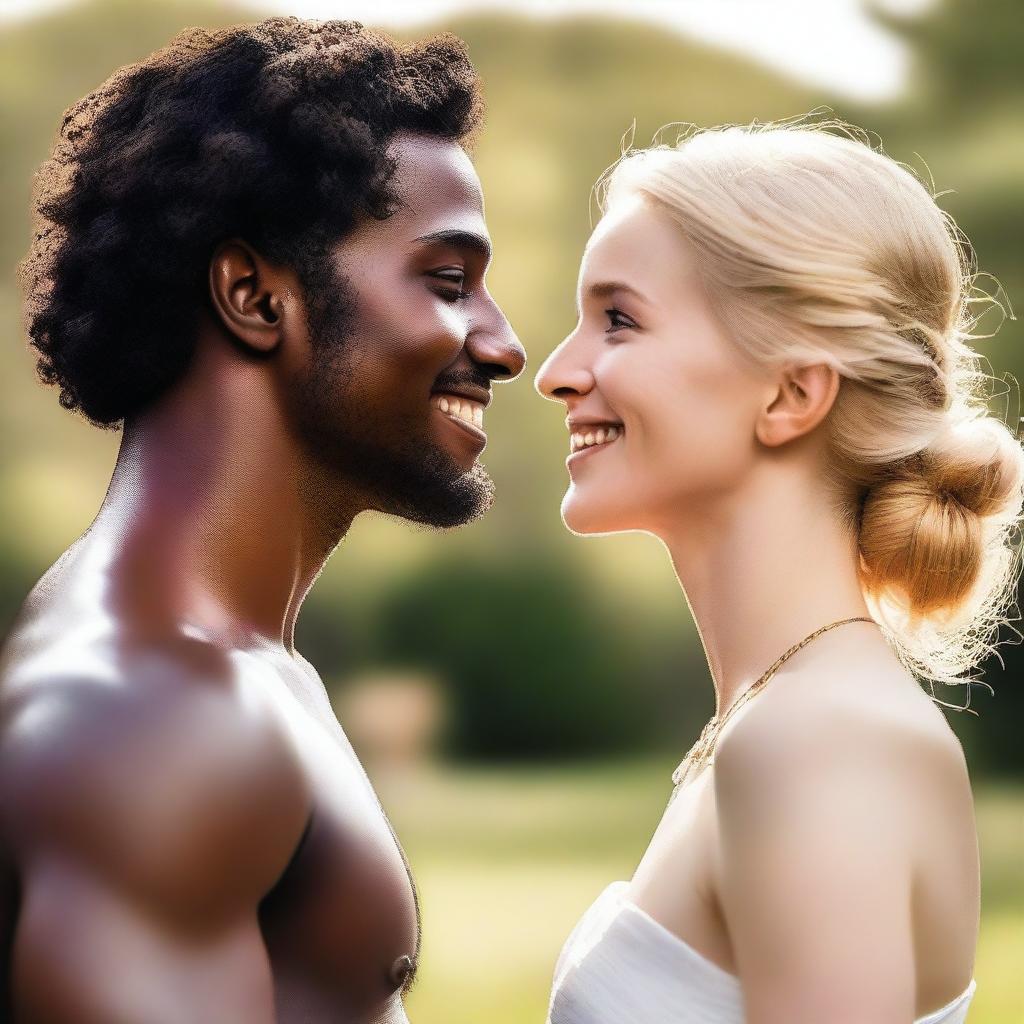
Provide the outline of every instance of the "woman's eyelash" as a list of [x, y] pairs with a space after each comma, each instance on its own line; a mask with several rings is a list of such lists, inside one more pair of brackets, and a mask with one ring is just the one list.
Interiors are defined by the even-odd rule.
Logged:
[[608, 315], [611, 325], [608, 330], [608, 332], [624, 328], [631, 328], [637, 326], [617, 308], [612, 307], [603, 311], [607, 317]]

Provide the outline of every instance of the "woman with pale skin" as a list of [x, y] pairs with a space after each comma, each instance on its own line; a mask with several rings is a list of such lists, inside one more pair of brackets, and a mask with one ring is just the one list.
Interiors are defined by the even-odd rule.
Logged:
[[675, 774], [673, 796], [631, 880], [612, 881], [574, 927], [555, 968], [549, 1024], [962, 1024], [971, 999], [979, 913], [979, 864], [971, 788], [962, 748], [924, 682], [960, 680], [982, 660], [1011, 602], [1018, 560], [1010, 541], [1021, 514], [1024, 455], [1014, 434], [987, 410], [977, 355], [969, 344], [971, 261], [965, 241], [913, 173], [835, 126], [787, 124], [701, 131], [675, 144], [629, 154], [603, 178], [603, 214], [586, 247], [578, 282], [578, 324], [537, 372], [536, 389], [566, 406], [570, 443], [563, 521], [577, 535], [643, 530], [663, 542], [696, 623], [714, 682], [717, 714]]

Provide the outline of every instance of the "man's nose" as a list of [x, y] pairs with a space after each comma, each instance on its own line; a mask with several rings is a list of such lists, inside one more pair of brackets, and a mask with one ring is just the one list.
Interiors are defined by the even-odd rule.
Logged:
[[474, 361], [483, 367], [491, 378], [498, 381], [511, 381], [520, 375], [526, 364], [526, 353], [509, 321], [495, 305], [495, 315], [492, 323], [485, 328], [471, 332], [465, 343]]

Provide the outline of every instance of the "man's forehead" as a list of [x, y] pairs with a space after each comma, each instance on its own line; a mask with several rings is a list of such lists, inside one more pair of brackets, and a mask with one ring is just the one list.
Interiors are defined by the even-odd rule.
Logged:
[[347, 234], [341, 246], [348, 259], [359, 260], [382, 245], [392, 245], [404, 252], [419, 239], [444, 233], [469, 233], [486, 239], [488, 235], [483, 213], [483, 203], [479, 180], [469, 158], [457, 143], [424, 136], [406, 134], [395, 137], [387, 152], [398, 162], [389, 184], [401, 201], [396, 209], [383, 220], [367, 216]]
[[471, 161], [461, 146], [454, 142], [422, 135], [402, 134], [394, 139], [388, 151], [398, 162], [391, 184], [414, 216], [429, 217], [438, 214], [465, 216], [473, 215], [483, 221], [483, 197], [479, 179]]

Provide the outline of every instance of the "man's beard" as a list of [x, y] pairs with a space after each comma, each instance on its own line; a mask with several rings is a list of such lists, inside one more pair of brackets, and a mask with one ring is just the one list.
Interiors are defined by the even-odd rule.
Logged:
[[464, 525], [482, 516], [494, 502], [494, 484], [484, 467], [477, 461], [468, 472], [426, 432], [432, 409], [408, 411], [404, 421], [374, 421], [360, 395], [351, 391], [353, 353], [350, 346], [350, 328], [357, 316], [354, 299], [344, 280], [336, 275], [327, 287], [307, 290], [307, 294], [318, 294], [319, 301], [309, 302], [308, 313], [312, 354], [308, 371], [293, 392], [293, 417], [302, 440], [316, 467], [305, 489], [322, 514], [343, 513], [357, 494], [365, 507], [435, 528], [449, 528]]

